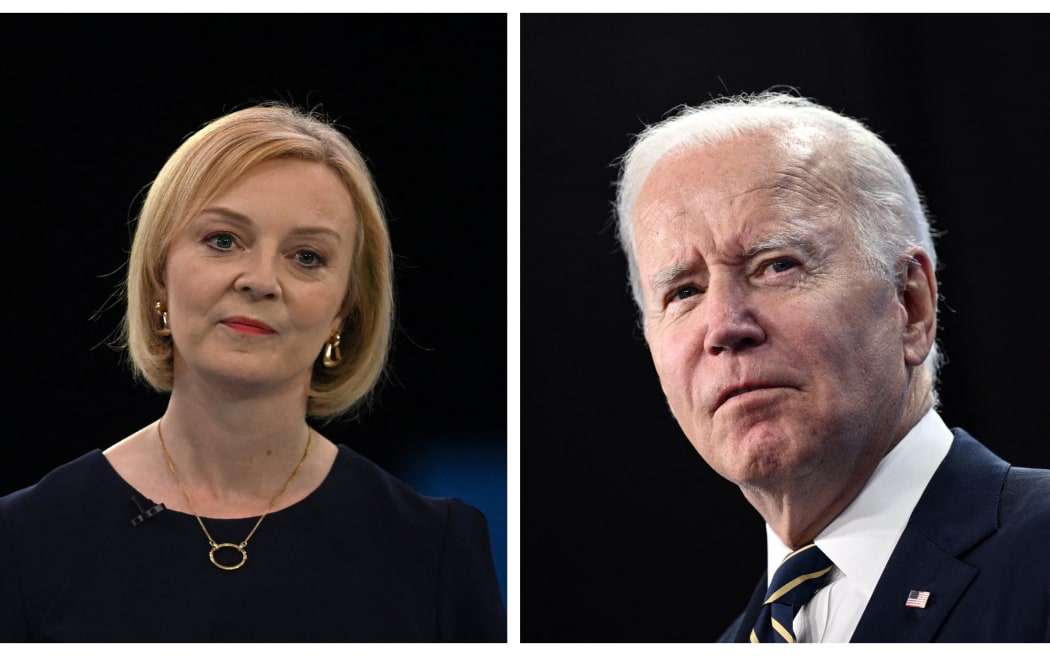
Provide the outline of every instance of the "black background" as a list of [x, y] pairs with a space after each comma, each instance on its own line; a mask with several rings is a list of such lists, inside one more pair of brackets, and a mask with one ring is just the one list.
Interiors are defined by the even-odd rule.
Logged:
[[0, 495], [32, 483], [50, 469], [89, 450], [106, 447], [160, 416], [168, 398], [134, 382], [119, 353], [104, 345], [122, 317], [123, 304], [103, 310], [121, 279], [142, 190], [185, 137], [223, 113], [261, 100], [284, 100], [308, 108], [319, 107], [339, 124], [368, 159], [386, 205], [396, 261], [397, 326], [389, 380], [379, 391], [375, 406], [358, 420], [320, 426], [328, 437], [350, 445], [427, 493], [461, 496], [488, 514], [498, 568], [504, 577], [506, 550], [507, 324], [507, 24], [505, 15], [54, 14], [4, 16], [0, 34], [4, 191], [2, 276], [5, 312], [2, 331], [6, 428], [0, 446]]
[[766, 563], [763, 522], [734, 486], [714, 474], [693, 450], [669, 414], [637, 323], [622, 259], [611, 223], [617, 160], [643, 125], [657, 121], [678, 104], [696, 104], [721, 93], [755, 92], [780, 84], [865, 121], [899, 153], [924, 194], [940, 237], [940, 343], [948, 360], [941, 377], [942, 413], [949, 426], [961, 426], [1015, 465], [1050, 467], [1050, 447], [1043, 414], [1046, 392], [1042, 374], [1048, 360], [1044, 301], [1050, 97], [1048, 17], [1039, 15], [810, 15], [527, 15], [521, 17], [522, 227], [521, 515], [522, 639], [526, 641], [688, 642], [714, 640], [744, 606]]

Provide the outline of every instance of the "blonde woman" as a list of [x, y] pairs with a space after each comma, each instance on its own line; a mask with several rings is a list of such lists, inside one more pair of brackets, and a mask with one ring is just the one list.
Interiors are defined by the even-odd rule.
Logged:
[[366, 400], [384, 371], [393, 317], [391, 249], [381, 203], [364, 159], [344, 135], [320, 116], [277, 103], [244, 108], [219, 118], [189, 137], [171, 156], [150, 187], [138, 219], [129, 260], [123, 340], [137, 376], [169, 397], [164, 415], [106, 449], [93, 451], [53, 471], [37, 484], [0, 499], [0, 637], [9, 641], [358, 641], [362, 642], [505, 641], [507, 624], [482, 513], [459, 500], [424, 498], [346, 446], [332, 443], [315, 426], [348, 413]]

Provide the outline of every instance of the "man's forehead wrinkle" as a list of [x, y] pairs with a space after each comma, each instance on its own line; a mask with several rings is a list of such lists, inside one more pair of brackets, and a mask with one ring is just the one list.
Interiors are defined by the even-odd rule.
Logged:
[[689, 213], [689, 209], [685, 207], [672, 196], [669, 197], [665, 194], [657, 194], [652, 192], [643, 188], [643, 192], [649, 191], [647, 195], [640, 194], [635, 206], [636, 217], [635, 222], [640, 224], [650, 219], [663, 221], [681, 218]]
[[[802, 169], [793, 166], [773, 174], [771, 181], [763, 181], [734, 195], [733, 201], [753, 203], [750, 211], [761, 215], [781, 217], [774, 223], [747, 223], [735, 226], [733, 230], [723, 236], [728, 238], [725, 243], [733, 245], [731, 251], [739, 260], [747, 260], [762, 251], [783, 248], [799, 248], [807, 252], [822, 251], [814, 242], [812, 218], [810, 210], [822, 208], [833, 209], [836, 205], [826, 202], [830, 199], [822, 193], [824, 188]], [[796, 201], [802, 197], [808, 202], [801, 204]], [[785, 186], [792, 187], [790, 191], [785, 190]]]
[[777, 170], [774, 177], [773, 192], [778, 199], [797, 208], [799, 199], [812, 208], [835, 209], [844, 205], [845, 194], [841, 185], [841, 163], [834, 153], [829, 152], [830, 144], [813, 145], [806, 153], [800, 153], [797, 148]]
[[[837, 158], [820, 134], [795, 134], [786, 141], [782, 135], [758, 135], [762, 142], [747, 160], [726, 161], [726, 168], [719, 167], [723, 160], [700, 159], [698, 164], [679, 166], [690, 154], [704, 149], [679, 153], [660, 163], [661, 175], [658, 184], [652, 187], [650, 175], [637, 204], [636, 222], [647, 224], [648, 248], [663, 265], [647, 274], [645, 282], [653, 289], [667, 286], [700, 267], [706, 268], [716, 262], [736, 266], [765, 251], [786, 248], [811, 252], [814, 248], [813, 220], [819, 215], [827, 216], [842, 205]], [[663, 227], [682, 222], [706, 226], [706, 237], [701, 238], [702, 231], [687, 239]]]

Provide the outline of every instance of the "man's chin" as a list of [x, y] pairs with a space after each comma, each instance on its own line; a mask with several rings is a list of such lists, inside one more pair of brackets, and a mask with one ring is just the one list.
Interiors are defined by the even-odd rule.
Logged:
[[712, 468], [725, 478], [741, 487], [760, 489], [766, 487], [775, 486], [786, 479], [797, 476], [802, 458], [794, 441], [783, 433], [762, 428], [756, 428], [743, 434], [724, 438], [719, 443], [719, 451], [710, 452], [712, 457], [705, 457], [704, 451], [697, 449]]

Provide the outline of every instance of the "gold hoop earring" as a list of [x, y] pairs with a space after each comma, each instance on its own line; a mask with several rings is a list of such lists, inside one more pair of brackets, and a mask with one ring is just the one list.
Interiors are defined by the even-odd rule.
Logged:
[[325, 368], [334, 368], [341, 362], [342, 358], [340, 347], [341, 337], [340, 333], [333, 331], [329, 339], [326, 343], [322, 359], [322, 363]]
[[169, 325], [168, 314], [164, 306], [163, 301], [157, 301], [154, 306], [154, 312], [157, 316], [158, 320], [158, 326], [156, 330], [156, 334], [161, 337], [166, 337], [171, 335], [171, 331]]

